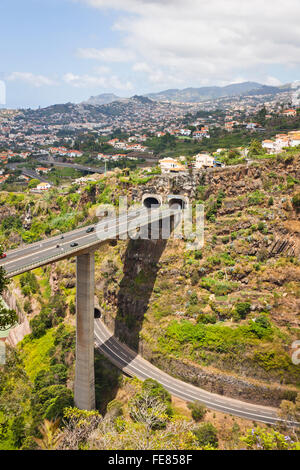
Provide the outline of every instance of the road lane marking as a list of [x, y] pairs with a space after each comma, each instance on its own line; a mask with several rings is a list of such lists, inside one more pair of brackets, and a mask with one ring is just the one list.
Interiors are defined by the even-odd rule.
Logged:
[[[270, 410], [270, 416], [266, 416], [261, 413], [267, 413], [267, 410], [261, 410], [257, 409], [251, 410], [249, 405], [247, 409], [251, 411], [244, 411], [244, 407], [242, 403], [234, 405], [234, 408], [230, 407], [227, 401], [230, 400], [226, 397], [224, 401], [217, 400], [211, 401], [211, 394], [201, 389], [197, 390], [191, 390], [192, 385], [183, 383], [165, 373], [146, 361], [137, 354], [134, 358], [130, 357], [130, 365], [118, 355], [123, 353], [123, 356], [127, 357], [123, 352], [124, 350], [121, 345], [114, 336], [101, 338], [95, 330], [95, 335], [102, 344], [104, 350], [106, 348], [110, 351], [123, 363], [125, 368], [135, 370], [144, 376], [149, 377], [149, 371], [142, 366], [140, 359], [142, 359], [150, 369], [151, 377], [156, 377], [162, 384], [166, 383], [166, 387], [191, 398], [204, 401], [208, 404], [225, 409], [240, 415], [242, 414], [252, 416], [252, 420], [257, 420], [262, 421], [267, 419], [273, 423], [277, 421], [282, 421], [281, 419], [274, 416], [275, 411]], [[181, 387], [190, 388], [190, 395], [187, 395], [184, 390], [178, 389], [171, 386], [165, 380], [170, 380], [178, 386]], [[112, 347], [118, 347], [117, 352], [110, 348], [107, 344], [109, 340]], [[98, 330], [103, 333], [99, 326], [99, 322], [94, 322]], [[294, 422], [289, 421], [290, 424], [299, 424]], [[97, 346], [101, 349], [101, 344]], [[110, 334], [107, 329], [107, 335]], [[166, 378], [162, 380], [162, 376]], [[253, 416], [257, 417], [254, 419]], [[114, 340], [115, 346], [113, 343]]]
[[[128, 231], [128, 220], [124, 221], [126, 222], [120, 224], [118, 220], [114, 227], [109, 227], [110, 230], [115, 230], [118, 236], [119, 236]], [[145, 217], [143, 212], [142, 215], [136, 217], [136, 227], [145, 226], [149, 221], [149, 212]], [[149, 223], [158, 221], [169, 216], [174, 212], [169, 210], [164, 212], [158, 213], [157, 219], [153, 219], [152, 215]], [[97, 245], [98, 242], [103, 242], [110, 239], [109, 237], [101, 238], [98, 236], [92, 246]], [[55, 250], [55, 245], [50, 247], [39, 251], [37, 253], [43, 254], [49, 251]], [[18, 262], [25, 259], [32, 257], [36, 252], [34, 252], [22, 257], [17, 259]], [[5, 263], [5, 261], [2, 265], [4, 268], [16, 262], [15, 259]], [[93, 234], [89, 234], [76, 239], [80, 243], [84, 238], [93, 237]], [[11, 274], [17, 272], [26, 267], [21, 265], [16, 270], [12, 270], [7, 274]], [[70, 244], [70, 240], [60, 245], [62, 247]], [[78, 250], [81, 248], [83, 249], [87, 247], [87, 245], [79, 245]], [[126, 230], [123, 232], [119, 229], [126, 225]], [[50, 262], [54, 263], [56, 258], [55, 253], [53, 257], [55, 259]], [[40, 260], [41, 263], [47, 260], [46, 258]], [[109, 221], [104, 221], [105, 225], [109, 224]], [[36, 263], [32, 263], [28, 266], [34, 265]], [[131, 230], [134, 230], [134, 227], [131, 227]], [[66, 251], [65, 254], [68, 255], [68, 251]], [[58, 257], [61, 255], [57, 255], [57, 259]], [[77, 250], [75, 250], [75, 254], [76, 252]], [[33, 269], [35, 268], [30, 268]]]
[[[49, 239], [45, 239], [41, 241], [31, 244], [25, 247], [19, 248], [12, 250], [7, 253], [7, 258], [2, 263], [0, 262], [1, 265], [4, 266], [9, 262], [17, 260], [24, 259], [17, 256], [23, 252], [27, 252], [32, 249], [36, 248], [40, 248], [47, 247], [47, 245], [54, 244], [60, 240], [62, 240], [61, 236], [64, 236], [65, 245], [72, 241], [74, 236], [76, 235], [80, 236], [82, 231], [82, 234], [86, 233], [86, 230], [91, 227], [95, 227], [95, 225], [96, 224], [84, 227], [75, 230], [71, 232], [64, 233]], [[98, 223], [101, 226], [108, 223], [106, 221], [102, 221]], [[123, 214], [120, 218], [121, 221], [126, 217]], [[15, 257], [13, 259], [9, 260], [10, 255], [13, 255]], [[31, 253], [28, 253], [28, 255], [35, 254], [36, 250]], [[68, 241], [65, 240], [68, 239]]]
[[[263, 421], [261, 418], [265, 419], [272, 422], [281, 421], [280, 419], [272, 416], [264, 416], [259, 414], [255, 414], [258, 412], [253, 412], [241, 411], [235, 408], [231, 408], [225, 404], [219, 404], [210, 401], [205, 397], [201, 395], [202, 391], [200, 389], [198, 395], [194, 395], [195, 392], [189, 392], [189, 394], [182, 390], [178, 389], [164, 381], [163, 382], [158, 374], [154, 373], [151, 367], [149, 366], [150, 372], [144, 369], [145, 373], [137, 367], [143, 367], [139, 364], [133, 364], [133, 359], [130, 365], [108, 346], [106, 341], [103, 345], [103, 349], [107, 348], [110, 351], [124, 364], [124, 369], [126, 368], [129, 370], [134, 370], [141, 376], [152, 377], [150, 378], [156, 377], [160, 382], [163, 385], [169, 390], [175, 391], [175, 394], [186, 397], [190, 400], [199, 400], [205, 402], [206, 405], [210, 405], [213, 409], [222, 410], [220, 411], [228, 410], [231, 414], [244, 415], [249, 416], [251, 420], [257, 421]], [[188, 389], [190, 384], [184, 384], [184, 386]], [[173, 383], [173, 379], [170, 375], [170, 382]], [[101, 340], [96, 333], [96, 337]], [[101, 349], [101, 345], [97, 347]]]

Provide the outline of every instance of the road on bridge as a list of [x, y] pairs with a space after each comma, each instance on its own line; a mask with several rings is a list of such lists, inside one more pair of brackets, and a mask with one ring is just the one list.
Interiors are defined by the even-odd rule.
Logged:
[[[4, 267], [7, 277], [11, 277], [44, 265], [50, 264], [69, 257], [76, 256], [86, 250], [92, 250], [107, 240], [116, 239], [117, 235], [128, 234], [128, 229], [133, 230], [136, 228], [148, 226], [150, 220], [154, 222], [163, 218], [169, 218], [170, 216], [180, 212], [175, 210], [170, 209], [160, 210], [158, 209], [150, 211], [144, 208], [130, 211], [117, 217], [107, 217], [95, 225], [82, 228], [28, 245], [24, 245], [20, 248], [8, 252], [6, 258], [0, 260], [0, 266]], [[87, 233], [88, 228], [94, 228], [93, 232]], [[75, 247], [70, 245], [76, 243]], [[151, 211], [151, 220], [149, 218]]]

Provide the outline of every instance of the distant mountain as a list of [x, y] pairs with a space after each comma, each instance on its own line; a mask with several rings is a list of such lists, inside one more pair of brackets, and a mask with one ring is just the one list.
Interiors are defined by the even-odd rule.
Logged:
[[112, 93], [104, 93], [96, 96], [92, 96], [87, 100], [82, 103], [83, 104], [87, 104], [97, 106], [107, 104], [109, 104], [115, 101], [118, 101], [123, 100], [123, 99]]
[[215, 87], [187, 88], [183, 90], [173, 89], [141, 96], [135, 95], [130, 98], [121, 98], [113, 94], [107, 93], [92, 97], [88, 100], [79, 104], [70, 103], [58, 104], [34, 110], [30, 109], [23, 110], [15, 119], [21, 122], [24, 118], [33, 122], [51, 124], [60, 124], [67, 125], [72, 123], [95, 122], [109, 124], [119, 121], [120, 123], [126, 119], [130, 122], [136, 122], [137, 117], [152, 121], [158, 119], [162, 116], [166, 117], [174, 114], [178, 108], [177, 103], [200, 103], [204, 101], [222, 98], [232, 98], [242, 96], [261, 96], [261, 101], [265, 100], [264, 95], [268, 95], [272, 99], [276, 94], [281, 93], [291, 88], [287, 86], [273, 87], [264, 85], [254, 82], [244, 82], [246, 83], [234, 84], [223, 87]]
[[142, 104], [152, 105], [154, 104], [152, 99], [150, 99], [147, 97], [145, 96], [135, 95], [129, 100], [133, 100]]
[[223, 87], [211, 86], [213, 87], [187, 88], [182, 90], [176, 89], [171, 89], [156, 93], [152, 93], [143, 95], [155, 101], [171, 101], [189, 103], [195, 103], [225, 97], [223, 98], [250, 94], [253, 95], [257, 94], [261, 95], [264, 94], [275, 95], [283, 90], [278, 87], [272, 87], [263, 85], [256, 82], [246, 82], [242, 83], [234, 84]]
[[[67, 125], [71, 123], [94, 122], [107, 122], [111, 120], [122, 118], [127, 118], [129, 121], [136, 118], [136, 115], [147, 115], [149, 119], [153, 117], [152, 113], [157, 106], [158, 108], [158, 103], [146, 97], [136, 95], [130, 98], [120, 98], [105, 104], [93, 104], [89, 101], [78, 104], [69, 103], [52, 105], [45, 108], [22, 110], [18, 120], [27, 119], [33, 122], [52, 124], [62, 124]], [[169, 110], [169, 105], [164, 106]]]

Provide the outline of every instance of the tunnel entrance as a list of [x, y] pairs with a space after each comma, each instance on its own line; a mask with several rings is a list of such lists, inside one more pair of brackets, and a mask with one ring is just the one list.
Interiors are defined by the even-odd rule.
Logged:
[[158, 198], [151, 196], [147, 197], [146, 196], [143, 202], [144, 207], [149, 208], [159, 208], [161, 204], [161, 203], [158, 199]]
[[184, 199], [180, 198], [181, 197], [175, 198], [177, 197], [171, 197], [168, 202], [169, 204], [169, 208], [172, 209], [176, 210], [179, 209], [183, 209], [186, 207], [186, 203], [185, 203]]
[[101, 313], [99, 309], [98, 308], [94, 308], [94, 318], [96, 319], [100, 319], [101, 317]]

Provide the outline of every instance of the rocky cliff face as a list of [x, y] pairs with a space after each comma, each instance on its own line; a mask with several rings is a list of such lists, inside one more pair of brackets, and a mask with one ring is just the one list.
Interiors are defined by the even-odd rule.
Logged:
[[[266, 161], [249, 165], [210, 170], [196, 174], [170, 177], [164, 175], [155, 177], [146, 184], [127, 184], [113, 176], [108, 181], [111, 200], [115, 202], [120, 195], [126, 195], [130, 202], [141, 201], [144, 193], [157, 193], [165, 197], [169, 194], [178, 194], [189, 197], [192, 202], [201, 201], [205, 203], [206, 215], [210, 210], [213, 216], [205, 220], [205, 244], [201, 252], [187, 252], [184, 239], [152, 242], [140, 240], [111, 242], [96, 253], [96, 306], [101, 311], [103, 320], [116, 335], [129, 346], [166, 371], [214, 392], [265, 404], [277, 405], [282, 398], [295, 393], [295, 386], [299, 385], [299, 374], [290, 361], [292, 341], [299, 338], [300, 316], [300, 278], [299, 251], [300, 221], [291, 200], [299, 189], [300, 171], [299, 156], [292, 161]], [[65, 261], [38, 275], [49, 277], [50, 295], [60, 294], [67, 303], [74, 302], [75, 272], [72, 261]], [[227, 343], [220, 337], [201, 342], [201, 335], [194, 340], [192, 334], [199, 325], [203, 325], [203, 334], [211, 334], [210, 324], [216, 333], [223, 328], [246, 335]], [[100, 184], [82, 192], [79, 206], [82, 210], [86, 204], [97, 202], [103, 190]], [[271, 338], [257, 337], [251, 331], [251, 322], [255, 323], [257, 318], [271, 324], [272, 330]], [[244, 318], [236, 318], [237, 304], [247, 304], [250, 310]], [[182, 320], [193, 327], [190, 339], [186, 340], [180, 325]], [[169, 330], [173, 323], [177, 329]]]
[[[300, 324], [299, 283], [299, 248], [300, 226], [297, 214], [292, 204], [292, 196], [299, 190], [300, 166], [298, 157], [291, 161], [271, 161], [221, 169], [214, 169], [194, 175], [172, 176], [157, 176], [145, 185], [131, 185], [121, 182], [113, 191], [115, 199], [120, 195], [127, 195], [130, 201], [141, 201], [143, 194], [178, 194], [189, 197], [191, 201], [204, 200], [207, 212], [222, 192], [222, 203], [217, 207], [215, 217], [206, 221], [205, 243], [200, 260], [185, 251], [185, 240], [175, 242], [169, 241], [163, 246], [132, 242], [121, 242], [99, 255], [97, 293], [103, 319], [119, 338], [157, 365], [177, 376], [215, 392], [264, 404], [276, 405], [290, 393], [294, 395], [295, 389], [284, 384], [298, 384], [297, 372], [290, 362], [291, 342], [297, 338]], [[171, 355], [162, 350], [161, 342], [165, 332], [173, 321], [184, 320], [196, 325], [200, 317], [213, 316], [221, 327], [227, 325], [234, 329], [244, 326], [262, 314], [266, 315], [276, 328], [280, 328], [285, 340], [277, 338], [270, 342], [262, 340], [254, 347], [247, 344], [240, 347], [241, 357], [237, 354], [214, 353], [207, 345], [193, 353], [191, 344], [180, 346]], [[240, 302], [251, 303], [250, 317], [236, 323], [233, 319], [235, 307]], [[191, 294], [196, 294], [197, 300], [195, 305], [190, 303]]]

